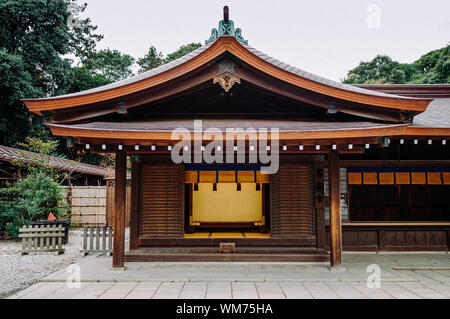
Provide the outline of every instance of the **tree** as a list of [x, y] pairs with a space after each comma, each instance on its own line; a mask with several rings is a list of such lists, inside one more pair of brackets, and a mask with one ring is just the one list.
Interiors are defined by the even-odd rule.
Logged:
[[148, 51], [144, 56], [143, 58], [138, 58], [137, 63], [140, 67], [139, 71], [137, 72], [141, 73], [150, 70], [159, 66], [163, 64], [163, 56], [161, 52], [157, 52], [156, 48], [153, 46], [151, 46]]
[[147, 71], [160, 66], [164, 64], [168, 63], [185, 55], [200, 47], [202, 45], [199, 43], [189, 43], [191, 44], [184, 45], [179, 48], [175, 51], [169, 54], [164, 58], [163, 57], [162, 53], [157, 51], [157, 49], [153, 46], [150, 47], [148, 51], [143, 58], [138, 59], [137, 63], [140, 67], [139, 72], [140, 73]]
[[177, 50], [167, 55], [168, 56], [164, 59], [164, 63], [167, 63], [179, 58], [191, 52], [200, 47], [201, 47], [201, 43], [192, 43], [182, 46]]
[[347, 77], [342, 81], [345, 83], [361, 84], [368, 83], [386, 84], [393, 83], [409, 83], [413, 84], [434, 83], [450, 83], [450, 44], [445, 47], [437, 50], [431, 51], [424, 55], [416, 61], [410, 64], [403, 64], [392, 60], [389, 56], [378, 55], [372, 61], [366, 62], [362, 62], [356, 67], [348, 72]]
[[25, 137], [31, 134], [33, 125], [42, 125], [42, 119], [28, 112], [19, 98], [35, 98], [64, 93], [70, 78], [70, 62], [62, 56], [69, 52], [68, 42], [69, 36], [66, 21], [69, 15], [66, 2], [62, 0], [9, 0], [0, 2], [0, 72], [2, 80], [0, 87], [2, 100], [0, 104], [1, 109], [0, 136], [0, 143], [14, 146], [16, 141], [23, 141]]
[[89, 64], [96, 52], [96, 44], [105, 37], [101, 34], [94, 33], [98, 27], [94, 25], [89, 17], [83, 19], [79, 16], [86, 11], [87, 3], [79, 5], [76, 0], [67, 0], [69, 10], [72, 14], [68, 17], [69, 33], [69, 50], [78, 60], [78, 64], [89, 68]]
[[[0, 189], [0, 231], [7, 230], [12, 237], [17, 237], [19, 228], [30, 223], [32, 221], [44, 219], [51, 213], [57, 217], [66, 217], [70, 208], [64, 198], [62, 186], [57, 182], [63, 179], [60, 171], [54, 169], [50, 163], [50, 158], [55, 152], [58, 142], [54, 141], [46, 142], [38, 138], [27, 138], [25, 143], [19, 144], [27, 150], [21, 152], [22, 159], [12, 162], [16, 165], [24, 167], [26, 171], [26, 176], [18, 180], [13, 184], [9, 184], [7, 188]], [[69, 177], [71, 173], [64, 172], [64, 178]]]
[[67, 90], [68, 93], [84, 91], [93, 88], [111, 83], [113, 82], [107, 78], [102, 74], [98, 74], [89, 70], [88, 68], [83, 66], [79, 67], [72, 67], [73, 77], [71, 82]]
[[123, 54], [117, 50], [112, 50], [108, 49], [102, 50], [94, 54], [91, 61], [91, 70], [97, 74], [103, 75], [106, 79], [113, 82], [115, 81], [122, 80], [128, 77], [133, 75], [132, 67], [135, 61], [134, 58], [127, 54]]
[[420, 72], [420, 77], [418, 80], [419, 83], [450, 83], [450, 44], [445, 47], [440, 49], [434, 50], [424, 55], [419, 59], [412, 64], [416, 67]]
[[416, 70], [405, 64], [394, 61], [389, 57], [384, 55], [377, 55], [371, 62], [360, 62], [359, 66], [349, 71], [347, 77], [342, 82], [347, 83], [364, 84], [369, 83], [379, 84], [384, 83], [405, 83], [411, 80]]
[[7, 145], [14, 145], [17, 140], [21, 140], [30, 133], [29, 113], [24, 104], [19, 101], [24, 96], [34, 97], [39, 95], [38, 91], [31, 85], [31, 75], [26, 70], [21, 56], [8, 53], [5, 48], [1, 48], [0, 51], [0, 137], [0, 144]]

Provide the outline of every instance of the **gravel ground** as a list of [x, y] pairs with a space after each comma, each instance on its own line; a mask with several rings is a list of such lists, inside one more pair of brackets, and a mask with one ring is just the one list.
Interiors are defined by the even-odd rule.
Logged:
[[84, 255], [79, 251], [82, 247], [82, 229], [70, 230], [69, 239], [69, 244], [64, 245], [65, 250], [64, 254], [58, 255], [55, 253], [33, 253], [22, 256], [20, 253], [21, 245], [21, 241], [6, 241], [0, 240], [0, 298], [4, 297], [14, 292], [25, 288], [44, 277], [80, 259]]

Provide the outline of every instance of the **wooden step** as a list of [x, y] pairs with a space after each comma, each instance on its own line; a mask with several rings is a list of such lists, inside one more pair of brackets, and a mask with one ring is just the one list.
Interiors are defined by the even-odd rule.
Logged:
[[276, 250], [272, 247], [256, 249], [253, 247], [247, 250], [243, 247], [239, 247], [240, 250], [235, 253], [222, 254], [217, 251], [218, 249], [213, 250], [209, 247], [194, 247], [190, 248], [144, 248], [128, 251], [125, 256], [125, 261], [130, 262], [150, 261], [157, 262], [199, 262], [230, 261], [253, 262], [329, 262], [329, 255], [322, 251], [314, 251], [310, 249], [282, 249], [282, 251]]

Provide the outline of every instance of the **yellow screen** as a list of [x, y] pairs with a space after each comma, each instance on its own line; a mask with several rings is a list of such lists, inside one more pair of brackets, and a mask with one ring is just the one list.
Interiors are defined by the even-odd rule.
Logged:
[[241, 183], [241, 191], [237, 191], [237, 184], [233, 183], [217, 183], [217, 191], [213, 191], [213, 184], [207, 183], [198, 183], [198, 191], [193, 191], [193, 211], [192, 222], [206, 223], [219, 222], [227, 223], [238, 222], [262, 222], [262, 191], [256, 191], [256, 184], [252, 183]]

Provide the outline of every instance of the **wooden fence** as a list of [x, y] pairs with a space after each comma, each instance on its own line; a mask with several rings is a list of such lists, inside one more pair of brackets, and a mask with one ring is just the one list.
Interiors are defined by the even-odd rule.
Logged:
[[106, 219], [106, 190], [105, 186], [74, 186], [70, 187], [64, 187], [66, 192], [66, 198], [71, 208], [71, 224], [75, 226], [101, 226], [105, 225]]
[[[74, 226], [86, 227], [87, 226], [113, 226], [114, 220], [114, 182], [108, 181], [108, 186], [80, 186], [64, 187], [66, 199], [71, 208], [71, 224]], [[131, 188], [127, 184], [126, 199], [127, 203], [126, 208], [126, 228], [129, 224], [131, 205]]]
[[106, 253], [111, 254], [113, 247], [113, 228], [108, 226], [100, 227], [85, 227], [83, 233], [83, 249], [81, 250], [84, 254], [97, 253]]
[[19, 238], [22, 238], [22, 249], [21, 254], [23, 255], [27, 254], [31, 252], [58, 252], [58, 254], [64, 253], [64, 249], [62, 246], [62, 239], [65, 235], [65, 228], [60, 225], [56, 226], [50, 226], [36, 225], [34, 226], [26, 226], [19, 229]]

